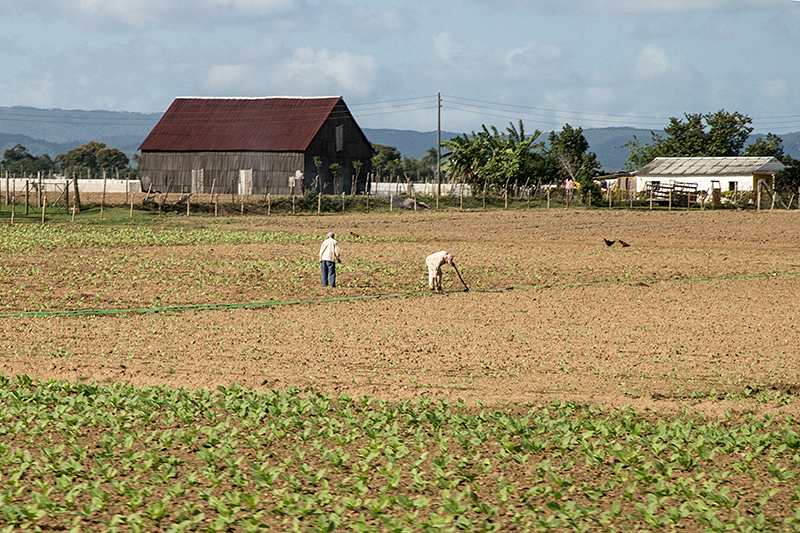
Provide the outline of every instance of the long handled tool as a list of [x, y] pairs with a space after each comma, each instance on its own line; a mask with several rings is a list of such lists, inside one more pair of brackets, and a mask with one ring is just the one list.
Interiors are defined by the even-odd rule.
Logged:
[[469, 290], [468, 286], [467, 285], [464, 281], [458, 269], [454, 263], [451, 263], [451, 264], [465, 288], [464, 292], [468, 292]]

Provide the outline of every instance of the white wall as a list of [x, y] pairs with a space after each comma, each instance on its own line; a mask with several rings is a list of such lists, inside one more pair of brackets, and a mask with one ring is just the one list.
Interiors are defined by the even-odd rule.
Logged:
[[[407, 184], [403, 183], [381, 183], [371, 182], [370, 195], [386, 196], [402, 194], [407, 194]], [[442, 183], [441, 186], [441, 195], [452, 195], [456, 196], [460, 195], [469, 196], [471, 192], [469, 185], [455, 185]], [[421, 195], [434, 196], [437, 191], [437, 183], [412, 183], [412, 193]]]
[[[95, 179], [78, 179], [78, 188], [80, 192], [93, 193], [102, 193], [104, 189], [104, 181], [106, 193], [112, 193], [141, 192], [141, 184], [139, 180]], [[0, 181], [0, 191], [4, 192], [8, 190], [24, 193], [26, 189], [25, 179], [8, 179], [2, 178]], [[61, 191], [65, 188], [66, 179], [41, 179], [44, 191]], [[27, 180], [29, 183], [29, 189], [33, 191], [39, 182], [35, 177]], [[73, 186], [71, 178], [69, 187]]]

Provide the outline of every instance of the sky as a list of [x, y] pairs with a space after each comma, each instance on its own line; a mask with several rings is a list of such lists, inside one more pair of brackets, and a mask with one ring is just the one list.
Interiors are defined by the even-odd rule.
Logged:
[[164, 112], [175, 97], [342, 96], [361, 127], [436, 131], [440, 110], [442, 130], [466, 134], [492, 124], [502, 130], [522, 119], [526, 132], [559, 130], [564, 124], [586, 128], [617, 126], [659, 129], [686, 113], [739, 112], [752, 118], [755, 133], [800, 131], [800, 0], [787, 0], [337, 0], [0, 0], [3, 29], [0, 33], [0, 106], [143, 112]]

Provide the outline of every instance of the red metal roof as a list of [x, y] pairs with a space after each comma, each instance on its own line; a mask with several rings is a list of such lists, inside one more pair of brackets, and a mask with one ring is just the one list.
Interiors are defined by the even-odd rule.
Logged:
[[144, 151], [305, 151], [337, 104], [342, 101], [340, 97], [300, 98], [290, 97], [268, 98], [176, 98], [139, 148]]

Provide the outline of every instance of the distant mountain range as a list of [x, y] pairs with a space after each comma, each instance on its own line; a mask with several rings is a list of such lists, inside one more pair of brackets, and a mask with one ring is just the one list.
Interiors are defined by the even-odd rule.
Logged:
[[[139, 146], [161, 117], [162, 113], [134, 113], [128, 112], [45, 109], [29, 107], [0, 107], [0, 154], [18, 144], [25, 146], [31, 154], [38, 156], [46, 153], [53, 157], [91, 141], [101, 142], [124, 151], [129, 157], [137, 151]], [[621, 170], [630, 153], [623, 145], [635, 136], [645, 143], [650, 141], [650, 130], [627, 127], [585, 128], [583, 134], [605, 171], [610, 173]], [[436, 147], [437, 131], [422, 132], [410, 130], [362, 128], [371, 143], [396, 147], [402, 155], [419, 159], [425, 156], [429, 149]], [[781, 135], [785, 152], [795, 158], [800, 159], [800, 131]], [[464, 134], [442, 130], [441, 134], [443, 141]], [[751, 141], [762, 135], [753, 133]]]

